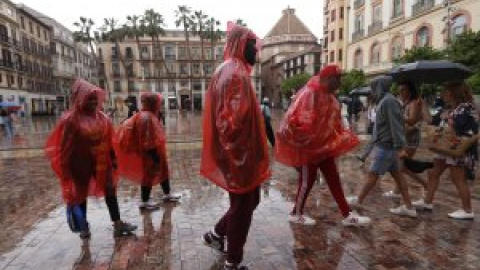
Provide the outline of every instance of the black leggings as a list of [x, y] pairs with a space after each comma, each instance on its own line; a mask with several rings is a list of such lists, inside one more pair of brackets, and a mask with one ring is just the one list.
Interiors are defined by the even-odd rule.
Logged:
[[[142, 202], [146, 202], [150, 199], [150, 195], [152, 188], [151, 186], [141, 186], [141, 196]], [[169, 179], [167, 179], [161, 182], [161, 187], [163, 191], [164, 194], [166, 195], [170, 194], [171, 186], [170, 188], [170, 183]]]
[[[105, 200], [109, 213], [112, 222], [115, 222], [120, 220], [120, 216], [119, 207], [116, 194], [115, 195], [115, 190], [111, 187], [107, 187], [107, 191], [106, 193]], [[84, 214], [85, 218], [87, 217], [87, 201], [83, 202], [85, 203], [80, 204], [80, 206]]]

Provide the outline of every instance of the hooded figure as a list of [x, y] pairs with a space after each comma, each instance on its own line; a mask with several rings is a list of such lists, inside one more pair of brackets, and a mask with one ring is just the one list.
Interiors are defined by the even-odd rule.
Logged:
[[150, 194], [153, 186], [161, 183], [164, 194], [164, 200], [178, 200], [177, 195], [174, 199], [170, 193], [169, 172], [167, 160], [166, 145], [166, 136], [163, 126], [158, 117], [163, 99], [160, 94], [146, 92], [141, 94], [141, 102], [142, 106], [140, 112], [134, 115], [123, 123], [118, 129], [115, 135], [115, 146], [118, 157], [119, 173], [127, 179], [141, 185], [141, 200], [140, 209], [154, 210], [158, 208], [158, 204], [154, 202], [150, 202]]
[[[115, 192], [118, 177], [114, 171], [115, 163], [115, 155], [112, 144], [113, 126], [108, 116], [102, 112], [101, 108], [105, 95], [103, 90], [81, 79], [77, 79], [71, 88], [71, 109], [64, 114], [48, 138], [46, 145], [46, 155], [50, 159], [51, 165], [60, 180], [64, 201], [69, 206], [79, 206], [85, 217], [87, 209], [87, 196], [105, 197], [106, 202], [114, 228], [114, 236], [121, 236], [135, 230], [137, 227], [121, 221], [117, 199]], [[80, 238], [90, 238], [90, 231], [88, 225], [85, 230], [80, 233]]]
[[205, 110], [203, 116], [203, 146], [201, 168], [201, 174], [211, 181], [229, 192], [230, 202], [230, 209], [216, 225], [214, 229], [204, 235], [204, 241], [208, 245], [223, 252], [225, 237], [228, 238], [227, 257], [224, 269], [248, 269], [240, 266], [243, 256], [243, 249], [250, 226], [253, 213], [260, 200], [260, 194], [259, 185], [270, 176], [268, 151], [262, 116], [250, 77], [250, 73], [255, 62], [258, 43], [256, 35], [247, 28], [229, 23], [224, 53], [225, 62], [218, 67], [212, 77], [205, 100]]
[[268, 98], [264, 97], [261, 105], [261, 109], [263, 116], [266, 132], [267, 138], [273, 148], [275, 145], [275, 137], [273, 129], [271, 123], [271, 116], [270, 103]]

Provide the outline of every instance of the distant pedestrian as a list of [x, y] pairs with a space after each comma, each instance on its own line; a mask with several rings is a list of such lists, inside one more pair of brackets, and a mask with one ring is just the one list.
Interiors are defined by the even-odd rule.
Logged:
[[276, 146], [275, 145], [275, 137], [271, 123], [271, 112], [269, 98], [265, 97], [262, 102], [261, 109], [262, 112], [265, 125], [266, 133], [268, 139], [272, 147]]

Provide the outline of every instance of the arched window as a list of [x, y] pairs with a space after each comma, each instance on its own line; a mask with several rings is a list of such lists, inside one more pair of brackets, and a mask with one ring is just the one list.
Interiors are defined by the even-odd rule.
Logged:
[[391, 43], [391, 57], [392, 61], [396, 59], [401, 57], [403, 54], [403, 42], [402, 37], [398, 36], [394, 38]]
[[354, 54], [354, 68], [357, 69], [361, 69], [363, 66], [363, 54], [361, 49], [357, 49]]
[[427, 26], [422, 26], [417, 32], [416, 36], [417, 44], [415, 45], [420, 46], [430, 46], [430, 35], [431, 35], [430, 31]]
[[459, 14], [459, 15], [453, 18], [451, 24], [450, 32], [451, 38], [455, 38], [456, 36], [461, 34], [467, 30], [468, 28], [468, 20], [466, 15], [464, 14]]
[[376, 42], [372, 45], [371, 49], [370, 62], [370, 64], [379, 64], [380, 62], [380, 53], [381, 55], [380, 44], [377, 42]]

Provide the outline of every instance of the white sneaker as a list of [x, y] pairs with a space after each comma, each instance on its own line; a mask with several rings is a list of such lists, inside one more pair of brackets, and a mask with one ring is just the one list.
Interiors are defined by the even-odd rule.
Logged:
[[415, 209], [409, 209], [404, 205], [398, 206], [400, 207], [389, 209], [390, 213], [402, 216], [415, 217], [417, 217], [417, 213]]
[[346, 200], [349, 205], [349, 206], [354, 207], [359, 206], [358, 200], [358, 196], [350, 196], [346, 198]]
[[383, 197], [395, 199], [397, 199], [401, 198], [401, 194], [399, 194], [395, 193], [392, 189], [391, 191], [389, 191], [383, 194]]
[[448, 214], [448, 215], [450, 218], [459, 219], [474, 219], [474, 215], [473, 211], [469, 213], [462, 209], [461, 209], [454, 212]]
[[168, 194], [163, 196], [163, 201], [170, 202], [178, 202], [182, 196], [183, 195], [176, 193], [172, 193], [174, 194]]
[[140, 209], [143, 210], [155, 210], [159, 209], [159, 204], [155, 202], [149, 201], [145, 202], [141, 202], [139, 206]]
[[348, 214], [350, 215], [343, 220], [342, 219], [342, 224], [345, 226], [365, 226], [369, 224], [370, 224], [371, 220], [369, 217], [361, 216], [357, 213], [357, 212], [353, 211]]
[[423, 198], [416, 201], [412, 202], [412, 205], [418, 209], [423, 210], [433, 210], [433, 204], [429, 204], [425, 203], [424, 199]]
[[288, 220], [290, 222], [303, 225], [315, 225], [316, 223], [316, 221], [306, 215], [296, 215], [290, 214]]

